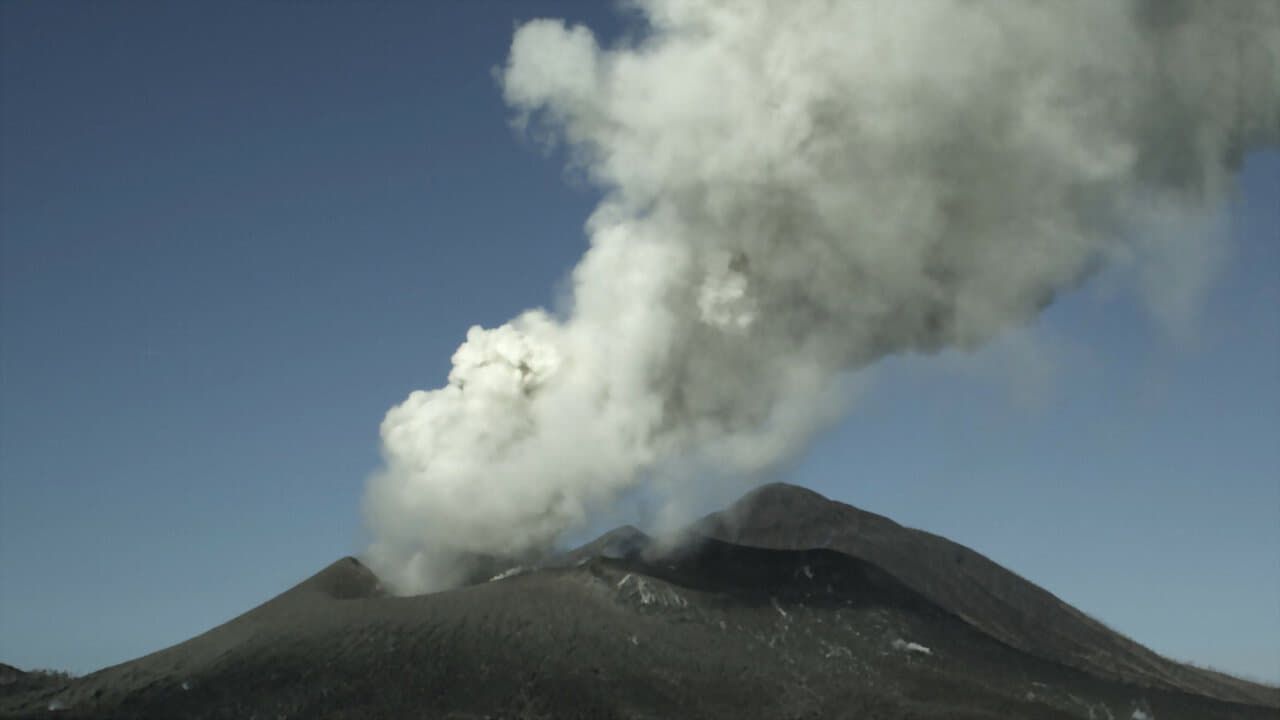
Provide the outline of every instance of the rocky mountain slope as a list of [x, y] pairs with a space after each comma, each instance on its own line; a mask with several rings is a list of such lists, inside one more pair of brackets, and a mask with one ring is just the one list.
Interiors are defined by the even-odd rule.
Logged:
[[705, 518], [692, 529], [699, 534], [752, 546], [782, 549], [827, 548], [872, 562], [994, 638], [1031, 654], [1102, 676], [1142, 685], [1181, 690], [1239, 702], [1280, 704], [1280, 691], [1166, 659], [1075, 609], [1048, 592], [968, 548], [928, 532], [906, 528], [889, 519], [827, 498], [804, 488], [783, 484], [770, 484], [753, 491], [728, 508]]
[[375, 576], [355, 559], [346, 557], [268, 603], [187, 642], [55, 687], [0, 696], [0, 714], [7, 717], [114, 718], [1047, 718], [1175, 719], [1276, 718], [1279, 702], [1275, 690], [1181, 666], [1122, 638], [971, 550], [791, 486], [768, 486], [696, 524], [679, 543], [655, 543], [633, 528], [623, 528], [544, 566], [447, 592], [413, 597], [387, 597]]

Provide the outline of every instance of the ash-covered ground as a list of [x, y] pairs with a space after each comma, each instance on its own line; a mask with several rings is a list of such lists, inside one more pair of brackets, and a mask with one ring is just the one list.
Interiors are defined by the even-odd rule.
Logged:
[[497, 578], [446, 592], [410, 597], [389, 597], [374, 574], [352, 557], [339, 560], [296, 587], [219, 627], [174, 647], [73, 680], [47, 676], [30, 683], [14, 668], [0, 688], [0, 715], [7, 717], [126, 718], [1086, 718], [1096, 720], [1280, 718], [1280, 690], [1169, 661], [1109, 629], [970, 549], [795, 487], [771, 484], [691, 526], [677, 543], [656, 543], [634, 528], [622, 528], [567, 555], [533, 568], [508, 568]]

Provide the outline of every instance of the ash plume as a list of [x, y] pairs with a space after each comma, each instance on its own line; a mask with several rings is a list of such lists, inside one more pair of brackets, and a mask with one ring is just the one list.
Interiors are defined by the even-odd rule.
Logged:
[[[380, 426], [385, 465], [368, 483], [364, 509], [374, 540], [366, 555], [376, 570], [403, 593], [439, 589], [459, 582], [467, 556], [535, 553], [628, 490], [645, 483], [672, 489], [710, 475], [751, 478], [789, 461], [841, 410], [837, 379], [890, 354], [976, 347], [1035, 315], [1102, 265], [1156, 256], [1187, 244], [1164, 239], [1171, 227], [1202, 226], [1230, 190], [1233, 167], [1248, 149], [1280, 140], [1280, 5], [1272, 0], [1003, 2], [979, 0], [734, 2], [722, 0], [643, 0], [635, 4], [648, 24], [640, 38], [602, 48], [589, 28], [538, 19], [517, 28], [500, 84], [518, 122], [551, 134], [605, 195], [586, 225], [591, 245], [572, 273], [572, 307], [560, 316], [535, 308], [492, 330], [474, 326], [455, 354], [446, 386], [411, 394]], [[1183, 264], [1168, 280], [1194, 288], [1201, 280]]]

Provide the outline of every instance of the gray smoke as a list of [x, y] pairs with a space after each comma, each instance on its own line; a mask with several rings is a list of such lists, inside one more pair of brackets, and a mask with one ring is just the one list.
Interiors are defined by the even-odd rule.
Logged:
[[[380, 574], [405, 593], [441, 588], [459, 581], [460, 557], [536, 552], [638, 483], [669, 489], [710, 476], [751, 478], [787, 462], [842, 409], [832, 390], [837, 378], [889, 354], [975, 347], [1036, 314], [1103, 264], [1155, 257], [1187, 245], [1164, 231], [1203, 221], [1229, 190], [1233, 166], [1248, 148], [1280, 140], [1280, 4], [1274, 0], [1152, 1], [804, 0], [646, 0], [636, 3], [649, 24], [641, 39], [603, 49], [588, 28], [540, 19], [517, 28], [501, 87], [518, 120], [560, 140], [605, 197], [587, 223], [591, 246], [572, 274], [573, 305], [562, 318], [534, 309], [495, 329], [471, 328], [443, 388], [414, 392], [381, 424], [385, 466], [367, 486], [366, 515], [375, 540], [367, 555]], [[1203, 284], [1196, 262], [1182, 262], [1159, 291], [1175, 299]]]

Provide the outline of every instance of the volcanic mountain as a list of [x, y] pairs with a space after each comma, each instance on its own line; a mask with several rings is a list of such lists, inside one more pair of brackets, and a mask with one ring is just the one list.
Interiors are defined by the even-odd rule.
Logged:
[[189, 641], [72, 681], [0, 694], [0, 714], [7, 717], [116, 718], [1008, 718], [1176, 719], [1277, 718], [1280, 690], [1170, 661], [1120, 635], [967, 547], [789, 485], [768, 485], [692, 525], [675, 539], [654, 541], [635, 528], [620, 528], [568, 554], [455, 590], [412, 597], [389, 597], [374, 574], [353, 558], [342, 559], [287, 592]]

